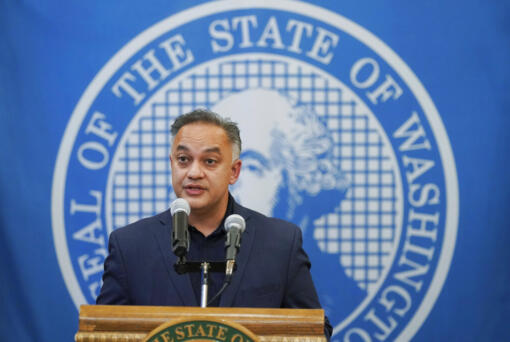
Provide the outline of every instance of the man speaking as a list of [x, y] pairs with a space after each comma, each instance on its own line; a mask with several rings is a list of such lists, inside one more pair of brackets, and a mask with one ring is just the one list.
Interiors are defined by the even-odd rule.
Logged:
[[[186, 259], [196, 261], [224, 261], [226, 232], [224, 226], [225, 219], [232, 214], [240, 215], [245, 221], [246, 227], [242, 236], [242, 245], [236, 257], [237, 270], [233, 273], [230, 285], [210, 306], [284, 308], [321, 308], [310, 273], [310, 262], [302, 247], [301, 229], [291, 223], [266, 216], [237, 204], [229, 192], [229, 186], [236, 182], [240, 174], [242, 162], [239, 158], [241, 150], [241, 141], [238, 127], [235, 123], [207, 110], [195, 110], [176, 119], [171, 128], [173, 139], [170, 157], [173, 189], [176, 195], [188, 202], [191, 210], [188, 218], [189, 250]], [[105, 261], [102, 287], [96, 304], [199, 306], [201, 291], [201, 273], [178, 274], [174, 268], [177, 258], [172, 252], [171, 238], [173, 229], [171, 212], [168, 210], [155, 216], [146, 218], [114, 231], [109, 237], [109, 255]], [[216, 272], [209, 275], [209, 293], [215, 295], [224, 284], [225, 273]], [[328, 340], [331, 334], [331, 327], [326, 319], [325, 333]]]

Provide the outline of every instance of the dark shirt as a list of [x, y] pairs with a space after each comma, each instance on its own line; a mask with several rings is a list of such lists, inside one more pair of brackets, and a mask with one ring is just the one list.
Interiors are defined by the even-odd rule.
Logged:
[[[220, 224], [213, 233], [206, 237], [193, 226], [189, 226], [190, 244], [187, 260], [194, 261], [225, 262], [225, 250], [226, 232], [224, 226], [224, 222], [226, 218], [233, 213], [233, 200], [229, 194], [229, 198], [226, 212]], [[223, 285], [224, 277], [224, 272], [210, 272], [208, 280], [208, 300], [213, 298]], [[190, 275], [192, 286], [198, 303], [201, 302], [201, 272], [192, 272]], [[209, 305], [207, 306], [218, 306], [221, 296]]]

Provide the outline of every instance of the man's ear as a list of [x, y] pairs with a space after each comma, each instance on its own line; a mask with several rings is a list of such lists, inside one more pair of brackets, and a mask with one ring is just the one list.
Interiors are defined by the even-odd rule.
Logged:
[[242, 163], [243, 162], [239, 159], [238, 159], [232, 163], [231, 170], [232, 172], [230, 177], [229, 184], [231, 185], [235, 184], [240, 174]]

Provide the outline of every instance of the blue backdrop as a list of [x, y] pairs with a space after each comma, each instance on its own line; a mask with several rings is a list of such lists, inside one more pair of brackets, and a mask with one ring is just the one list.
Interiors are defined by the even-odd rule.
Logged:
[[[150, 193], [155, 199], [147, 210], [133, 209], [138, 215], [128, 215], [121, 207], [123, 178], [117, 178], [131, 157], [130, 142], [143, 138], [143, 118], [155, 116], [160, 97], [175, 93], [182, 96], [174, 109], [171, 97], [163, 101], [169, 118], [195, 104], [227, 109], [238, 100], [222, 95], [240, 92], [241, 102], [252, 95], [248, 88], [269, 88], [283, 104], [312, 108], [331, 145], [327, 158], [344, 171], [340, 174], [323, 172], [322, 188], [338, 190], [334, 194], [327, 192], [321, 203], [333, 204], [323, 217], [291, 215], [280, 207], [268, 209], [268, 213], [287, 218], [303, 226], [307, 250], [312, 260], [315, 280], [335, 326], [335, 340], [392, 340], [398, 337], [420, 341], [510, 341], [510, 247], [509, 219], [510, 182], [506, 171], [508, 167], [510, 88], [510, 5], [504, 1], [389, 1], [298, 2], [286, 9], [261, 1], [267, 7], [235, 7], [232, 3], [199, 1], [105, 2], [5, 1], [0, 2], [0, 160], [4, 161], [0, 171], [0, 341], [72, 341], [78, 326], [78, 305], [92, 302], [101, 273], [93, 270], [101, 266], [103, 249], [87, 249], [76, 242], [104, 238], [111, 229], [158, 209], [171, 198], [170, 188], [160, 196], [156, 185]], [[375, 233], [380, 259], [374, 272], [358, 276], [355, 255], [345, 252], [355, 247], [355, 229], [348, 233], [349, 200], [369, 189], [356, 181], [360, 169], [349, 170], [348, 151], [333, 148], [350, 145], [344, 128], [347, 112], [336, 113], [316, 98], [335, 89], [345, 97], [342, 103], [356, 103], [369, 121], [363, 132], [377, 132], [382, 159], [388, 159], [393, 206], [389, 233]], [[424, 277], [404, 276], [411, 306], [407, 314], [391, 313], [398, 325], [384, 337], [369, 313], [389, 278], [404, 274], [393, 268], [406, 263], [398, 254], [406, 250], [406, 240], [421, 249], [427, 273]], [[266, 85], [260, 68], [256, 86], [237, 85], [239, 74], [231, 73], [233, 86], [220, 80], [222, 90], [214, 93], [209, 82], [207, 100], [200, 101], [198, 93], [185, 105], [186, 80], [219, 71], [222, 77], [239, 65], [238, 55], [246, 66], [272, 64], [272, 83]], [[436, 245], [414, 240], [407, 225], [417, 207], [438, 212]], [[426, 195], [428, 207], [413, 205], [407, 158], [431, 160], [434, 165], [419, 184], [432, 184]], [[160, 47], [155, 56], [161, 61], [164, 52], [174, 68], [162, 83], [162, 68], [144, 79], [136, 63], [148, 68], [150, 50]], [[336, 281], [345, 284], [345, 279], [356, 282], [362, 298], [345, 306], [329, 284]], [[255, 15], [258, 20], [251, 47], [232, 18]], [[278, 67], [284, 68], [287, 76], [299, 69], [299, 92], [289, 83], [278, 86]], [[302, 24], [302, 45], [297, 45], [289, 25], [293, 19]], [[362, 232], [366, 250], [361, 265], [370, 264], [370, 230]], [[85, 231], [78, 229], [92, 224], [95, 210], [100, 211], [101, 228]], [[324, 261], [341, 267], [334, 277], [325, 278]], [[415, 155], [406, 143], [430, 143], [431, 147]], [[374, 305], [381, 324], [390, 326], [391, 318]], [[386, 95], [375, 89], [389, 79], [400, 86], [390, 86]], [[304, 174], [305, 193], [297, 196], [317, 198]], [[315, 80], [312, 95], [302, 90], [309, 79]], [[408, 138], [422, 127], [425, 133], [412, 141]], [[335, 175], [336, 183], [328, 188], [326, 176]], [[279, 195], [289, 205], [293, 194]], [[381, 79], [370, 81], [377, 68]], [[435, 190], [440, 206], [433, 209]], [[400, 292], [399, 307], [407, 297]], [[321, 81], [330, 87], [317, 90]], [[286, 182], [286, 189], [300, 187]], [[227, 32], [233, 32], [231, 48]], [[130, 121], [137, 115], [139, 127]], [[118, 86], [123, 76], [128, 83]], [[395, 99], [401, 107], [389, 105]], [[252, 82], [251, 73], [243, 82]], [[278, 33], [284, 38], [279, 47]], [[107, 207], [100, 208], [98, 197]], [[317, 170], [329, 167], [319, 163]], [[192, 61], [186, 51], [194, 52]], [[154, 92], [148, 79], [154, 80]]]

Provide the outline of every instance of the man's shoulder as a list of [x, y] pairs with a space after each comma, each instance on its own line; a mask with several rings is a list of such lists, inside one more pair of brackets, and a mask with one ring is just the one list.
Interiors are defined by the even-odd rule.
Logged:
[[147, 235], [148, 230], [157, 229], [166, 225], [169, 221], [171, 216], [170, 215], [169, 210], [167, 210], [158, 214], [138, 220], [115, 230], [111, 234], [111, 236], [115, 236], [117, 238], [135, 238]]
[[293, 236], [301, 231], [299, 227], [293, 223], [279, 218], [271, 217], [265, 215], [261, 213], [251, 209], [242, 206], [237, 203], [238, 209], [241, 214], [247, 221], [247, 226], [253, 226], [259, 232], [266, 232], [272, 234], [273, 236], [284, 235], [288, 235]]

